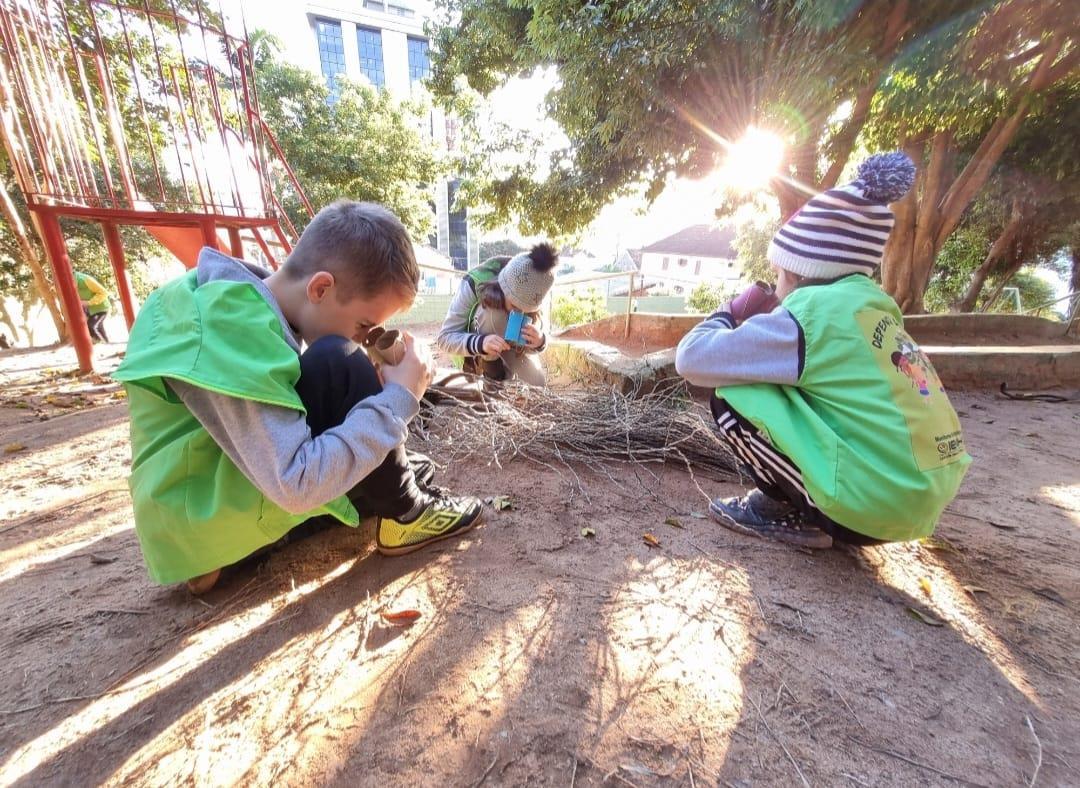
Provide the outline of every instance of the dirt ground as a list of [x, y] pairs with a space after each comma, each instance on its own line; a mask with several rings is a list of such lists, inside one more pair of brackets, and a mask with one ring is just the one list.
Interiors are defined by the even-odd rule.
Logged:
[[[74, 353], [64, 350], [0, 353], [0, 643], [0, 784], [559, 785], [1078, 785], [1080, 774], [1080, 405], [1006, 401], [993, 394], [956, 395], [975, 465], [932, 542], [813, 554], [733, 534], [702, 517], [707, 501], [686, 473], [674, 467], [616, 477], [581, 468], [584, 493], [554, 471], [524, 463], [445, 468], [440, 481], [462, 492], [511, 496], [515, 508], [495, 513], [467, 537], [403, 558], [385, 558], [371, 551], [372, 525], [325, 532], [233, 574], [203, 600], [149, 582], [142, 566], [125, 485], [129, 458], [125, 405], [108, 379], [65, 376]], [[379, 613], [406, 609], [422, 614], [412, 627], [390, 627]], [[708, 494], [734, 493], [737, 486], [698, 478]], [[114, 345], [97, 350], [106, 371], [117, 363]]]

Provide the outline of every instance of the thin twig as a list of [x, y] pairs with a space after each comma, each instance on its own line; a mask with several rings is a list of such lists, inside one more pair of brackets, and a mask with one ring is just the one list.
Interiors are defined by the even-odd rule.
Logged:
[[959, 783], [977, 788], [990, 788], [983, 784], [972, 781], [910, 758], [894, 750], [878, 747], [849, 736], [849, 740], [865, 748], [897, 759], [919, 768], [926, 770]]
[[1035, 786], [1043, 760], [1043, 750], [1041, 742], [1035, 730], [1030, 716], [1025, 715], [1025, 719], [1026, 725], [1031, 733], [1037, 748], [1037, 755], [1034, 760], [1035, 768], [1028, 784], [1028, 788], [1032, 788]]
[[752, 704], [755, 708], [767, 731], [779, 745], [795, 769], [802, 783], [805, 788], [810, 788], [810, 785], [803, 773], [798, 764], [780, 738], [772, 730], [762, 712], [759, 705], [752, 696], [748, 696]]
[[498, 752], [491, 763], [475, 783], [473, 783], [471, 788], [478, 788], [486, 779], [496, 764], [498, 757]]
[[0, 715], [15, 715], [45, 707], [45, 706], [54, 705], [85, 700], [93, 700], [102, 697], [105, 693], [93, 693], [93, 694], [70, 696], [64, 697], [50, 698], [34, 704], [7, 710], [0, 710]]
[[871, 788], [869, 783], [865, 782], [853, 775], [849, 773], [843, 772], [841, 775], [856, 784], [865, 788]]

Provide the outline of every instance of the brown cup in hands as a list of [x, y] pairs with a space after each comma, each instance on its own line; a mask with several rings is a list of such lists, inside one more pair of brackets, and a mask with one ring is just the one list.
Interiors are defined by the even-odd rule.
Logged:
[[372, 328], [364, 340], [363, 345], [374, 362], [394, 366], [401, 362], [404, 356], [406, 349], [403, 338], [397, 329]]

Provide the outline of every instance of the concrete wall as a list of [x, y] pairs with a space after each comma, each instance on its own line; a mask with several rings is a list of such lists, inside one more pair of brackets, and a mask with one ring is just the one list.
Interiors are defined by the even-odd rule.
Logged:
[[[1034, 317], [1005, 315], [937, 315], [908, 318], [905, 322], [912, 336], [925, 348], [946, 387], [954, 389], [996, 389], [1003, 383], [1016, 390], [1080, 387], [1080, 341], [1064, 338], [1065, 324]], [[698, 315], [668, 315], [637, 313], [631, 315], [629, 338], [624, 338], [626, 316], [618, 315], [565, 331], [558, 336], [564, 345], [559, 351], [563, 366], [581, 376], [586, 368], [603, 380], [627, 378], [624, 387], [649, 374], [665, 377], [673, 374], [663, 350], [673, 348], [682, 336], [703, 318]], [[648, 351], [643, 356], [634, 350]]]
[[915, 340], [924, 345], [959, 345], [1064, 344], [1075, 343], [1077, 339], [1066, 337], [1066, 323], [1031, 316], [999, 314], [936, 314], [905, 317], [905, 327]]
[[[702, 315], [678, 315], [638, 312], [630, 314], [630, 336], [649, 347], [662, 348], [672, 348], [695, 325], [703, 319]], [[592, 340], [611, 344], [621, 344], [624, 340], [626, 316], [621, 313], [585, 325], [573, 327], [561, 333], [559, 338]]]

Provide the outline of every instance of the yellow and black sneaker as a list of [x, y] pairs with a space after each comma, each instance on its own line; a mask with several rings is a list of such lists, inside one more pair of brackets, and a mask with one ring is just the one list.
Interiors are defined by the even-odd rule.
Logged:
[[440, 489], [434, 488], [426, 494], [429, 503], [416, 518], [408, 522], [382, 517], [378, 520], [376, 542], [378, 552], [387, 555], [402, 555], [422, 548], [429, 544], [464, 533], [480, 522], [483, 505], [477, 498], [450, 496]]

